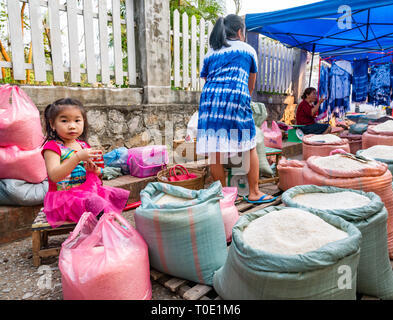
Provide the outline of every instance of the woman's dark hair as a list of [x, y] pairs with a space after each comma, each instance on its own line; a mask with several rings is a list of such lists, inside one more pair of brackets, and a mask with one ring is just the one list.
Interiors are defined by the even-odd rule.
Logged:
[[224, 46], [228, 47], [231, 46], [227, 43], [226, 39], [236, 38], [238, 30], [240, 29], [243, 31], [245, 27], [243, 20], [240, 16], [233, 14], [228, 14], [225, 18], [221, 17], [217, 20], [214, 26], [209, 39], [209, 43], [211, 47], [215, 50], [217, 50]]
[[84, 130], [79, 138], [83, 140], [87, 140], [88, 128], [88, 124], [87, 119], [86, 112], [82, 104], [79, 100], [70, 98], [63, 98], [56, 101], [46, 107], [44, 112], [45, 128], [45, 133], [46, 135], [44, 140], [43, 145], [50, 140], [59, 140], [64, 142], [58, 135], [56, 131], [51, 128], [51, 122], [53, 123], [60, 112], [64, 106], [71, 106], [75, 107], [79, 109], [82, 115], [84, 123]]
[[303, 95], [301, 97], [303, 100], [307, 98], [307, 96], [311, 94], [314, 90], [316, 93], [316, 89], [313, 87], [309, 87], [305, 89]]

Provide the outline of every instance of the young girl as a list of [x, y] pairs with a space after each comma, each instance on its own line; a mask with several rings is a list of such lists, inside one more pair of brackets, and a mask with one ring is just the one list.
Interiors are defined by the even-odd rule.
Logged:
[[121, 213], [126, 204], [130, 192], [123, 189], [104, 186], [98, 176], [102, 173], [100, 168], [95, 165], [91, 159], [100, 151], [91, 149], [88, 143], [82, 140], [87, 140], [87, 129], [88, 125], [85, 111], [82, 105], [78, 100], [66, 98], [58, 100], [47, 106], [44, 113], [46, 130], [46, 136], [42, 152], [45, 162], [48, 175], [49, 188], [44, 200], [44, 210], [49, 224], [53, 227], [61, 226], [65, 222], [78, 222], [82, 214], [86, 211], [92, 212], [96, 216], [102, 212], [114, 212]]

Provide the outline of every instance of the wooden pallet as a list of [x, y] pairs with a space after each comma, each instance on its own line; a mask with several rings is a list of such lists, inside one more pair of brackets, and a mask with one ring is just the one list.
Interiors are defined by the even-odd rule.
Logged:
[[[155, 281], [171, 291], [178, 294], [183, 300], [222, 300], [215, 291], [213, 287], [196, 283], [188, 280], [178, 278], [165, 274], [151, 268], [150, 275], [152, 280]], [[270, 206], [279, 205], [281, 204], [281, 199], [280, 192], [277, 187], [267, 186], [267, 188], [261, 188], [262, 192], [266, 192], [274, 196], [278, 195], [278, 198], [274, 202], [257, 205], [242, 201], [236, 205], [240, 215], [260, 210]]]

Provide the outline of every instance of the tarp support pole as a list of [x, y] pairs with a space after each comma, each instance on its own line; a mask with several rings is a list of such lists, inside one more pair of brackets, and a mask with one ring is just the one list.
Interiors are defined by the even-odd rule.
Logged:
[[315, 52], [315, 42], [313, 45], [312, 58], [311, 63], [310, 74], [309, 79], [309, 83], [308, 87], [310, 87], [311, 83], [312, 72], [314, 56]]

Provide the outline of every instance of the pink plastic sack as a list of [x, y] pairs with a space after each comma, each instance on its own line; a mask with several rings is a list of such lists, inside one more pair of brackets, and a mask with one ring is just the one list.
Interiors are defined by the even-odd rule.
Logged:
[[166, 145], [152, 145], [150, 146], [139, 147], [128, 149], [128, 158], [127, 163], [129, 167], [130, 171], [130, 175], [137, 177], [147, 177], [156, 175], [159, 171], [166, 168], [166, 165], [169, 161]]
[[10, 86], [8, 84], [0, 87], [0, 147], [5, 147], [15, 145], [24, 150], [31, 150], [35, 149], [41, 145], [43, 141], [43, 136], [39, 111], [35, 105], [23, 90], [16, 86]]
[[310, 139], [316, 135], [310, 134], [303, 137], [302, 144], [303, 160], [307, 160], [310, 156], [329, 156], [330, 152], [336, 149], [342, 149], [349, 153], [350, 151], [348, 140], [340, 138], [340, 141], [334, 142], [329, 142], [329, 143], [321, 141], [313, 141]]
[[226, 242], [230, 242], [232, 238], [232, 228], [236, 223], [240, 216], [237, 208], [235, 204], [236, 199], [238, 192], [237, 187], [223, 187], [222, 190], [224, 198], [220, 200], [220, 207], [224, 223], [226, 238]]
[[362, 149], [367, 149], [375, 145], [386, 145], [393, 146], [393, 136], [389, 135], [381, 134], [376, 134], [372, 133], [368, 130], [362, 134]]
[[305, 161], [281, 159], [277, 167], [279, 175], [279, 181], [278, 185], [279, 189], [285, 191], [295, 186], [304, 184], [303, 171], [306, 165]]
[[59, 267], [62, 277], [63, 296], [65, 300], [151, 300], [152, 291], [150, 279], [150, 270], [147, 244], [139, 234], [121, 215], [112, 213], [105, 213], [98, 222], [92, 213], [85, 212], [82, 216], [76, 227], [67, 240], [63, 243], [59, 258]]
[[349, 144], [350, 149], [350, 153], [355, 154], [356, 154], [357, 151], [362, 149], [362, 135], [358, 134], [353, 134], [346, 132], [344, 132], [340, 134], [340, 138], [347, 139]]
[[7, 147], [0, 147], [0, 179], [16, 179], [23, 180], [30, 183], [40, 183], [47, 177], [45, 163], [41, 153], [42, 148], [40, 147], [33, 150], [22, 150], [16, 146], [11, 146]]
[[262, 130], [264, 137], [264, 143], [266, 147], [274, 148], [278, 149], [282, 149], [282, 135], [281, 131], [279, 127], [275, 121], [272, 122], [272, 126], [271, 129], [269, 129], [266, 121], [262, 123], [261, 130]]

